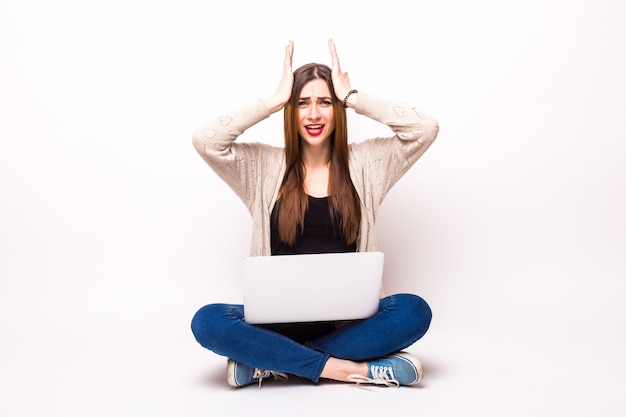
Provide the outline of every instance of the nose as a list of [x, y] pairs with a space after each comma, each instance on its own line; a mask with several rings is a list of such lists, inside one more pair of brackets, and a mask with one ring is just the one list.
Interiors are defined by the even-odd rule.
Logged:
[[310, 107], [309, 106], [309, 111], [308, 118], [311, 119], [316, 119], [319, 117], [319, 113], [317, 105], [317, 103], [312, 103]]

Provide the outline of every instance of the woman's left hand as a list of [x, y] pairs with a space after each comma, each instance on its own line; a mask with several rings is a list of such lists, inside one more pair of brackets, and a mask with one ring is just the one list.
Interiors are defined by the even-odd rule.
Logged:
[[[351, 89], [350, 84], [349, 76], [347, 72], [343, 72], [341, 69], [338, 56], [334, 42], [331, 38], [328, 42], [329, 51], [332, 59], [332, 69], [331, 73], [335, 94], [339, 100], [343, 100]], [[348, 100], [347, 104], [352, 107], [356, 98], [353, 93], [350, 97], [353, 100]]]

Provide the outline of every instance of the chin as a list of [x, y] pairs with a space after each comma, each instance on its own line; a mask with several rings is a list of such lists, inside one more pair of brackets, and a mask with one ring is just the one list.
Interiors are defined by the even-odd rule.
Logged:
[[304, 136], [303, 141], [310, 146], [319, 146], [324, 144], [328, 142], [329, 141], [329, 137], [328, 136], [322, 137], [323, 136], [319, 136], [317, 137], [305, 137]]

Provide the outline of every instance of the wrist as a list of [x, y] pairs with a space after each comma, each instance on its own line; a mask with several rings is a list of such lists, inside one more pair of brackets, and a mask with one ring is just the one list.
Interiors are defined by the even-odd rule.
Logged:
[[271, 97], [263, 100], [265, 104], [270, 112], [270, 113], [274, 113], [278, 111], [283, 107], [285, 103], [283, 103], [279, 100], [273, 96]]
[[354, 108], [356, 104], [358, 95], [358, 91], [356, 89], [352, 89], [344, 96], [342, 104], [344, 108], [348, 108], [349, 107]]

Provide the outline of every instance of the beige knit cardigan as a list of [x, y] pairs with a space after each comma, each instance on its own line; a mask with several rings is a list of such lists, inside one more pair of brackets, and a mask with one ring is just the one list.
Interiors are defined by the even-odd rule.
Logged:
[[[233, 190], [245, 204], [252, 217], [252, 236], [250, 252], [251, 256], [271, 256], [270, 239], [270, 217], [285, 171], [285, 159], [284, 148], [256, 142], [236, 142], [237, 138], [247, 129], [270, 116], [270, 112], [262, 99], [233, 111], [227, 112], [195, 131], [193, 135], [193, 145], [204, 160]], [[349, 144], [350, 176], [360, 198], [362, 218], [357, 246], [359, 251], [377, 251], [375, 222], [378, 209], [388, 191], [424, 153], [436, 138], [439, 127], [436, 120], [407, 103], [385, 100], [359, 92], [355, 112], [390, 126], [393, 136], [382, 138], [376, 138]]]

